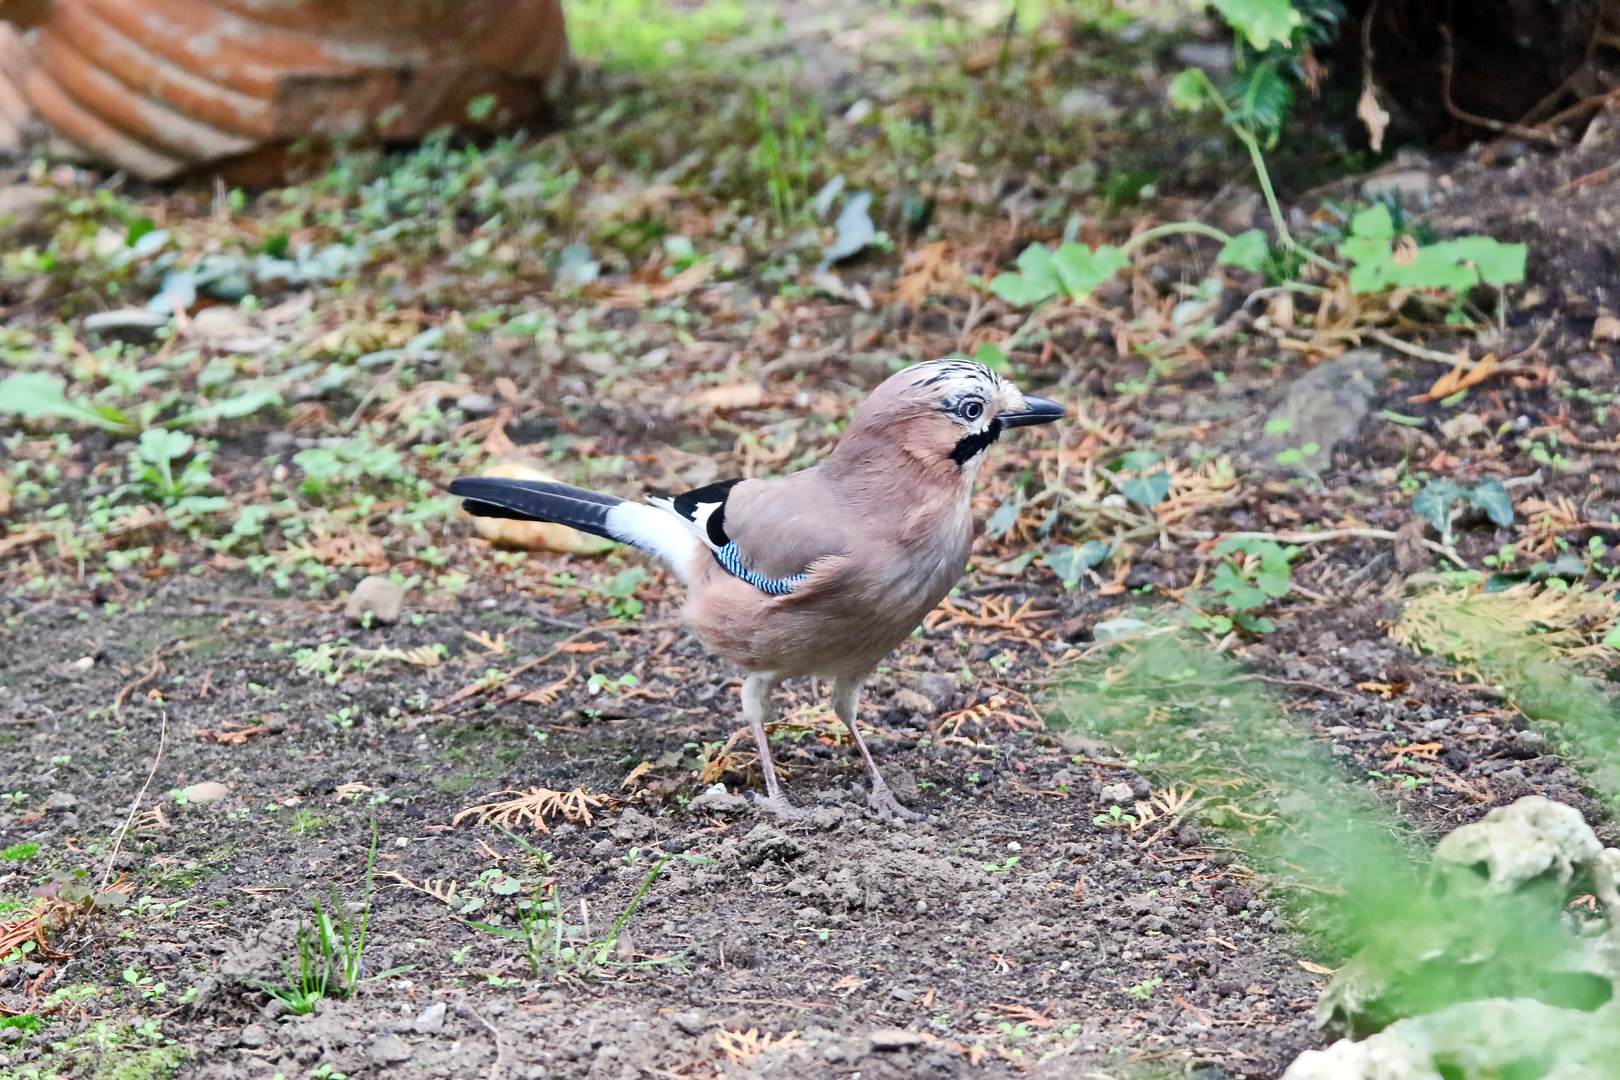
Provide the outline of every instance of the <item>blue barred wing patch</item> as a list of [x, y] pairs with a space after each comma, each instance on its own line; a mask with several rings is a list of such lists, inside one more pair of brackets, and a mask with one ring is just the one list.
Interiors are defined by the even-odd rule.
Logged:
[[749, 569], [743, 563], [741, 554], [734, 542], [729, 542], [715, 551], [716, 559], [730, 574], [770, 595], [781, 596], [791, 594], [803, 583], [807, 576], [803, 573], [780, 579], [768, 578]]

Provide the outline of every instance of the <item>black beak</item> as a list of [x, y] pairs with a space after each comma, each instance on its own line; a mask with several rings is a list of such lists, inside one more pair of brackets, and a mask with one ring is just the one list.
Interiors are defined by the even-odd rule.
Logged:
[[1012, 428], [1050, 423], [1064, 417], [1067, 413], [1061, 405], [1048, 399], [1026, 394], [1023, 399], [1025, 408], [1022, 412], [1002, 413], [997, 416], [1003, 428]]

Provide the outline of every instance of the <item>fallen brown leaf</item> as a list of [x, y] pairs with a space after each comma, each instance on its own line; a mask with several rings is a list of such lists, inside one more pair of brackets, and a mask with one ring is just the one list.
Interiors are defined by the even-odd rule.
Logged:
[[1412, 396], [1409, 400], [1413, 402], [1435, 401], [1443, 399], [1478, 384], [1497, 371], [1499, 364], [1495, 354], [1488, 354], [1470, 368], [1465, 368], [1461, 362], [1437, 379], [1426, 393]]

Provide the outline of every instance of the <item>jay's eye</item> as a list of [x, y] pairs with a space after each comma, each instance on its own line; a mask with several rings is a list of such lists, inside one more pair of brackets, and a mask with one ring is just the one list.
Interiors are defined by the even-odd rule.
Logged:
[[983, 403], [977, 400], [969, 400], [960, 407], [960, 416], [969, 421], [976, 421], [983, 416], [985, 407]]

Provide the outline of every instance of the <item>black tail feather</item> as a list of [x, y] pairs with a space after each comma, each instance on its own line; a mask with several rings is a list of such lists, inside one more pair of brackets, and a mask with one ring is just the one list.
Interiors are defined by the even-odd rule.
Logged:
[[475, 516], [552, 522], [566, 525], [594, 535], [617, 540], [607, 529], [608, 512], [622, 499], [555, 482], [482, 477], [458, 479], [450, 485], [449, 493], [464, 498], [463, 509]]

